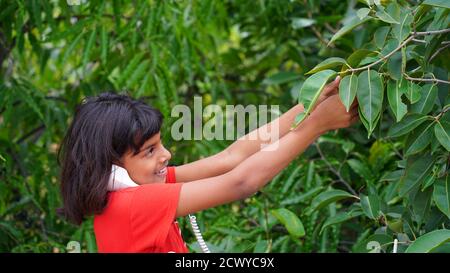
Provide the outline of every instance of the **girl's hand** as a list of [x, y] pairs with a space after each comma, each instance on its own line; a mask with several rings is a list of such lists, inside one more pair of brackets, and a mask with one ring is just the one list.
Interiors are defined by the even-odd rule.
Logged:
[[358, 103], [356, 99], [353, 103], [348, 113], [345, 108], [340, 99], [338, 94], [334, 94], [325, 99], [323, 102], [317, 105], [314, 111], [312, 111], [310, 117], [316, 125], [321, 135], [322, 134], [331, 130], [348, 127], [357, 122], [359, 118], [358, 113]]
[[340, 76], [337, 76], [334, 81], [325, 86], [318, 99], [316, 105], [313, 109], [314, 110], [318, 105], [329, 97], [333, 95], [338, 94], [340, 81], [341, 80]]

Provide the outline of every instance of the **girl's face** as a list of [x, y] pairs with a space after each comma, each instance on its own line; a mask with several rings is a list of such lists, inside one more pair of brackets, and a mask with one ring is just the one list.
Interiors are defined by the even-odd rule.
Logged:
[[122, 165], [128, 172], [132, 180], [139, 184], [160, 183], [164, 183], [167, 175], [167, 169], [166, 167], [171, 157], [171, 153], [163, 146], [160, 137], [160, 132], [145, 142], [138, 154], [135, 155], [130, 151], [125, 154], [122, 159]]

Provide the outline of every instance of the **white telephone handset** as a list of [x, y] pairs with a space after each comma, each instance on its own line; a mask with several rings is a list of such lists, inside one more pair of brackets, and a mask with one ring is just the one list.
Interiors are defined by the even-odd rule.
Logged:
[[126, 169], [123, 168], [117, 165], [113, 164], [112, 167], [112, 171], [109, 179], [108, 186], [108, 190], [110, 191], [114, 191], [130, 187], [133, 187], [140, 186], [132, 180], [129, 175]]
[[[140, 186], [132, 180], [128, 174], [127, 170], [117, 165], [113, 164], [112, 167], [112, 171], [109, 179], [108, 186], [108, 191], [114, 191], [130, 187]], [[195, 236], [201, 248], [204, 253], [211, 253], [203, 238], [199, 228], [196, 222], [196, 217], [192, 215], [189, 215], [189, 219]]]

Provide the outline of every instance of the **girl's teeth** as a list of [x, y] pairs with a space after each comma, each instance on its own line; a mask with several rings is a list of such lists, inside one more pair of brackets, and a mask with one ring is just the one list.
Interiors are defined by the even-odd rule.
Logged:
[[165, 174], [166, 172], [166, 168], [163, 169], [156, 173], [159, 175]]

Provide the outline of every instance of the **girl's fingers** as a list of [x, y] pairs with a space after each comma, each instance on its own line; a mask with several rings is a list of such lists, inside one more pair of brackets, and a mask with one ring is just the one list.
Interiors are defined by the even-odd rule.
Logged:
[[332, 94], [337, 94], [340, 81], [340, 77], [338, 75], [335, 80], [326, 86], [323, 92], [324, 95], [329, 96], [334, 95]]
[[329, 84], [330, 88], [335, 89], [337, 89], [339, 87], [340, 81], [340, 76], [337, 76], [334, 81]]
[[329, 95], [333, 95], [338, 94], [338, 88], [335, 88], [331, 90], [329, 94]]
[[342, 78], [338, 75], [333, 82], [335, 84], [337, 85], [335, 86], [339, 86], [339, 84], [341, 79]]

